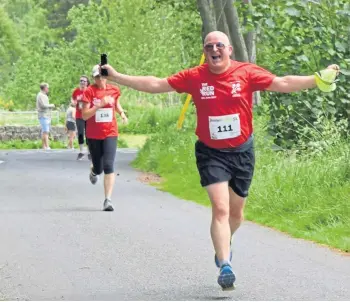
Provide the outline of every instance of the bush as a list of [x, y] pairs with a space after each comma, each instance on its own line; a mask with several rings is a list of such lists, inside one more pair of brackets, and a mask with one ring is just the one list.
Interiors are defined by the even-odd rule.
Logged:
[[267, 4], [262, 1], [256, 4], [255, 20], [259, 23], [258, 62], [280, 76], [292, 74], [299, 75], [309, 75], [334, 63], [339, 64], [343, 73], [339, 77], [338, 87], [336, 91], [327, 94], [315, 89], [292, 94], [265, 93], [265, 99], [270, 107], [270, 115], [269, 132], [275, 139], [275, 143], [285, 148], [290, 148], [300, 143], [307, 144], [323, 138], [312, 134], [324, 132], [323, 126], [327, 125], [326, 119], [338, 121], [350, 119], [350, 82], [344, 75], [349, 75], [350, 57], [350, 6], [347, 0], [332, 1], [322, 0], [317, 3], [313, 1], [275, 1], [273, 6]]

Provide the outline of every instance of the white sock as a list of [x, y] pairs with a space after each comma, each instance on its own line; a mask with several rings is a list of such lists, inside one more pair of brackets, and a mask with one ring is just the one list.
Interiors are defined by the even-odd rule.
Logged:
[[81, 144], [79, 145], [80, 151], [82, 154], [83, 152], [83, 144]]
[[230, 260], [221, 260], [223, 261], [219, 261], [220, 267], [221, 267], [226, 264], [230, 265], [231, 267], [231, 263]]

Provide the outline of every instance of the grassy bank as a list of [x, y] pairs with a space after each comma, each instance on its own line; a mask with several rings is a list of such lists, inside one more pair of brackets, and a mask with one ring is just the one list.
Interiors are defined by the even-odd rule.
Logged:
[[[349, 202], [350, 194], [350, 144], [341, 143], [320, 156], [299, 157], [283, 152], [276, 152], [271, 150], [271, 141], [267, 139], [263, 128], [265, 121], [260, 117], [255, 120], [256, 158], [256, 170], [247, 205], [246, 214], [247, 219], [270, 226], [290, 234], [295, 237], [313, 240], [349, 252], [350, 248], [350, 206]], [[177, 131], [174, 126], [167, 129], [168, 130], [152, 136], [146, 143], [133, 164], [137, 168], [158, 173], [165, 179], [160, 188], [181, 198], [198, 202], [205, 205], [209, 205], [209, 201], [204, 190], [200, 187], [198, 174], [196, 169], [193, 149], [196, 138], [192, 131], [187, 130]]]

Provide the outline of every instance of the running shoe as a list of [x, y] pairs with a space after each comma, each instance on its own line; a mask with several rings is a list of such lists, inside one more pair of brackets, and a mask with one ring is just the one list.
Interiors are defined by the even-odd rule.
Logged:
[[89, 176], [90, 182], [94, 185], [97, 183], [98, 179], [98, 175], [95, 175], [92, 171], [92, 166], [91, 169]]
[[106, 198], [103, 205], [103, 211], [114, 211], [113, 204], [112, 206], [111, 200], [110, 200]]
[[220, 269], [220, 273], [217, 281], [218, 283], [221, 287], [223, 291], [227, 291], [232, 290], [235, 288], [234, 282], [235, 284], [236, 277], [232, 270], [232, 268], [230, 264], [228, 263], [224, 264], [223, 264]]

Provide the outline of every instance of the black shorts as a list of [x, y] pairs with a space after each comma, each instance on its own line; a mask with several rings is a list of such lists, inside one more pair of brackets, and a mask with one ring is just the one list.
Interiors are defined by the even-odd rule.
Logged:
[[200, 176], [200, 182], [203, 187], [216, 183], [227, 181], [234, 192], [241, 197], [247, 197], [254, 171], [255, 160], [253, 138], [251, 137], [247, 142], [237, 148], [231, 149], [214, 149], [207, 146], [198, 140], [195, 145], [195, 153], [197, 166]]
[[74, 122], [68, 121], [66, 122], [66, 126], [68, 130], [69, 131], [76, 131], [76, 124]]

